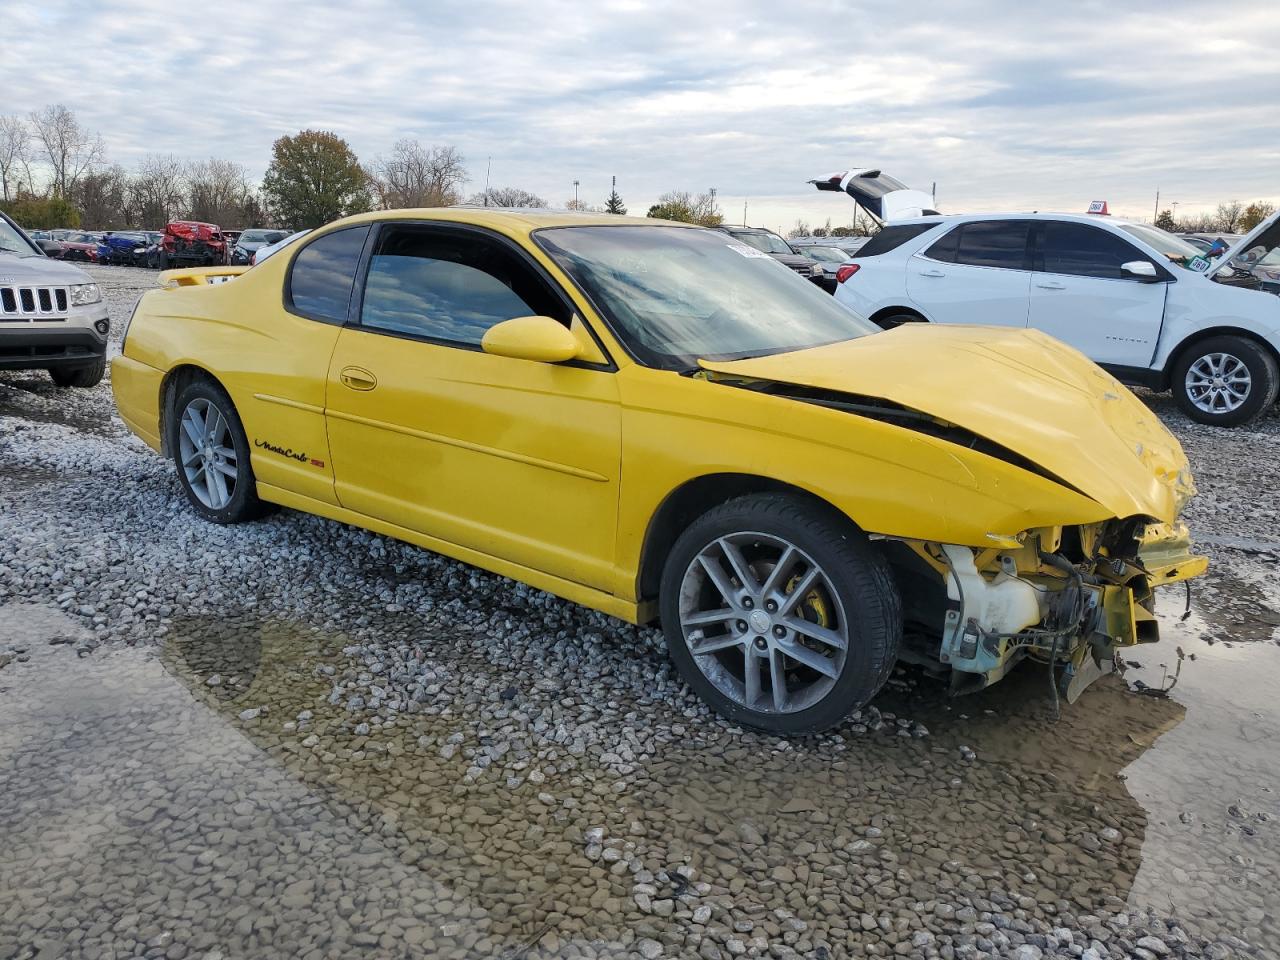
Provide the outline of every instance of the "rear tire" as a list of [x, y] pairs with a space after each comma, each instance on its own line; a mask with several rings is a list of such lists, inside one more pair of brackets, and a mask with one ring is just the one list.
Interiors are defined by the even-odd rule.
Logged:
[[1195, 344], [1180, 355], [1171, 371], [1171, 389], [1181, 409], [1192, 419], [1200, 423], [1221, 426], [1238, 426], [1254, 420], [1272, 406], [1280, 389], [1280, 375], [1275, 358], [1265, 348], [1253, 341], [1239, 336], [1223, 335], [1208, 338]]
[[105, 357], [99, 357], [89, 365], [71, 368], [61, 367], [50, 368], [48, 372], [55, 385], [66, 388], [90, 388], [100, 383], [104, 376], [106, 364]]
[[791, 494], [743, 496], [714, 508], [692, 523], [676, 542], [665, 563], [660, 590], [660, 612], [669, 653], [685, 681], [712, 708], [734, 722], [785, 736], [826, 730], [872, 699], [887, 679], [894, 664], [902, 630], [901, 602], [886, 562], [854, 524], [833, 509]]
[[178, 394], [168, 415], [169, 443], [180, 484], [195, 512], [207, 521], [223, 524], [245, 522], [262, 516], [270, 508], [258, 498], [250, 457], [250, 448], [241, 422], [230, 398], [220, 386], [204, 379], [189, 382]]

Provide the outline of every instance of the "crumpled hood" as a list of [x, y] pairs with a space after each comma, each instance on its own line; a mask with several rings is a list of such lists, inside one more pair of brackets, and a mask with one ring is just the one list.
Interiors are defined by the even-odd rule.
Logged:
[[1016, 452], [1105, 506], [1118, 517], [1144, 515], [1171, 523], [1194, 490], [1187, 461], [1179, 443], [1151, 411], [1124, 386], [1076, 350], [1038, 331], [961, 325], [906, 324], [892, 330], [836, 344], [770, 356], [730, 362], [701, 362], [703, 368], [714, 372], [881, 398], [947, 421]]

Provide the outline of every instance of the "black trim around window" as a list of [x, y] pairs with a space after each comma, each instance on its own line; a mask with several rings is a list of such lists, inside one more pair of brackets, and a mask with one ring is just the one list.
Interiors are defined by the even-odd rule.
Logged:
[[616, 373], [618, 368], [610, 353], [590, 324], [563, 288], [523, 246], [504, 234], [486, 227], [446, 220], [388, 219], [374, 222], [361, 255], [348, 312], [347, 327], [373, 334], [475, 352], [484, 352], [481, 345], [365, 326], [360, 323], [369, 270], [373, 254], [384, 230], [399, 227], [423, 228], [440, 232], [458, 232], [475, 234], [500, 243], [517, 256], [562, 304], [570, 318], [578, 316], [583, 327], [606, 359], [605, 363], [576, 359], [554, 365]]

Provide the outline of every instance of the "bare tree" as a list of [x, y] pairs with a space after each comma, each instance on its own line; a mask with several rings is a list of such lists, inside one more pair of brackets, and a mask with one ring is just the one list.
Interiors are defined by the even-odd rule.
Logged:
[[51, 171], [51, 191], [54, 195], [66, 197], [82, 175], [103, 162], [105, 157], [105, 145], [101, 136], [82, 127], [73, 113], [62, 104], [53, 104], [30, 114], [34, 137]]
[[81, 226], [91, 229], [114, 229], [135, 225], [129, 200], [129, 176], [122, 167], [116, 165], [102, 170], [89, 172], [81, 176], [72, 190], [69, 198], [80, 212]]
[[544, 208], [548, 206], [547, 202], [537, 195], [523, 189], [514, 187], [501, 187], [488, 190], [487, 195], [483, 192], [473, 194], [468, 200], [468, 204], [505, 208]]
[[0, 183], [4, 201], [10, 201], [22, 186], [22, 172], [30, 158], [30, 129], [22, 118], [16, 115], [0, 116]]
[[1240, 222], [1244, 209], [1243, 204], [1237, 200], [1229, 203], [1220, 203], [1217, 208], [1217, 228], [1225, 233], [1235, 233]]
[[378, 196], [380, 206], [385, 209], [446, 206], [458, 203], [461, 198], [461, 187], [468, 179], [462, 155], [453, 146], [427, 147], [413, 139], [402, 139], [395, 144], [390, 157], [377, 159], [369, 172], [371, 181]]
[[150, 155], [140, 162], [136, 172], [130, 181], [130, 201], [133, 217], [140, 225], [159, 228], [182, 213], [185, 205], [184, 186], [184, 171], [182, 162], [176, 156]]
[[254, 215], [248, 210], [252, 205], [252, 193], [244, 167], [231, 161], [212, 158], [208, 161], [191, 163], [185, 168], [188, 194], [188, 212], [192, 219], [228, 226], [239, 226]]

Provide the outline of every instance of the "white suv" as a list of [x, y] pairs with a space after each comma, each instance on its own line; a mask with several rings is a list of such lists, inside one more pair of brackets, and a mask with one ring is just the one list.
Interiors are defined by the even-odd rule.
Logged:
[[56, 384], [65, 387], [93, 387], [103, 378], [109, 326], [108, 312], [98, 287], [85, 272], [64, 262], [47, 259], [43, 249], [4, 214], [0, 212], [0, 370], [23, 369], [46, 369]]
[[1280, 298], [1223, 281], [1240, 278], [1226, 264], [1240, 252], [1275, 248], [1280, 241], [1280, 217], [1271, 217], [1214, 263], [1180, 239], [1151, 226], [1107, 216], [1039, 214], [922, 216], [892, 221], [837, 272], [837, 300], [885, 327], [915, 321], [1033, 327], [1072, 345], [1124, 381], [1172, 392], [1190, 417], [1206, 424], [1237, 425], [1257, 417], [1275, 402], [1280, 385]]

